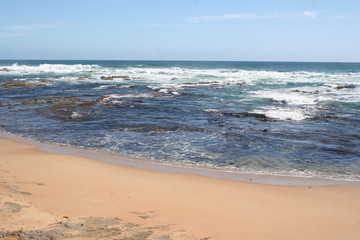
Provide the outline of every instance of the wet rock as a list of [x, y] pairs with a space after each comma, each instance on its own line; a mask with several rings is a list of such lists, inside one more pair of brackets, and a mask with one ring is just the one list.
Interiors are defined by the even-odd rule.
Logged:
[[281, 104], [287, 104], [287, 101], [285, 100], [273, 100], [273, 102]]
[[12, 71], [7, 68], [1, 68], [0, 71], [5, 72], [9, 72]]
[[94, 79], [94, 78], [86, 76], [82, 76], [84, 77], [79, 77], [78, 80], [85, 80]]
[[191, 83], [192, 82], [181, 83], [184, 85], [196, 86], [197, 85], [213, 85], [220, 84], [216, 81], [212, 82], [205, 82]]
[[306, 91], [302, 90], [304, 91], [296, 90], [291, 91], [294, 92], [300, 93], [311, 94], [318, 94], [321, 92], [319, 90], [311, 91]]
[[268, 117], [264, 114], [258, 113], [251, 113], [245, 112], [243, 113], [222, 113], [215, 115], [218, 116], [224, 116], [228, 117], [243, 118], [252, 117], [257, 119], [261, 121], [272, 121], [274, 120]]
[[1, 85], [2, 86], [7, 88], [18, 87], [36, 87], [47, 86], [44, 84], [37, 84], [33, 83], [17, 82], [7, 82]]
[[131, 80], [132, 79], [128, 76], [122, 75], [118, 75], [120, 76], [101, 76], [101, 80], [112, 80], [120, 78], [121, 79], [127, 80]]
[[129, 85], [124, 85], [126, 86], [122, 85], [112, 85], [108, 86], [102, 86], [101, 89], [120, 89], [129, 88], [133, 88], [137, 86]]
[[318, 90], [314, 91], [302, 91], [302, 93], [309, 94], [318, 94], [321, 92]]
[[41, 79], [40, 81], [39, 79], [39, 82], [44, 83], [53, 83], [53, 81], [45, 79]]
[[336, 90], [347, 89], [351, 88], [350, 89], [356, 88], [356, 85], [352, 84], [348, 85], [339, 86], [335, 87]]
[[115, 78], [109, 77], [101, 76], [101, 80], [112, 80]]

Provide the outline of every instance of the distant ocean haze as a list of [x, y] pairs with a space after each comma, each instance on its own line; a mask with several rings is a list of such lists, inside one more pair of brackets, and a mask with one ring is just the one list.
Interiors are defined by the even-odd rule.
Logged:
[[268, 62], [122, 61], [0, 61], [0, 119], [3, 130], [43, 141], [59, 143], [82, 148], [97, 149], [139, 157], [168, 164], [207, 167], [228, 171], [291, 176], [314, 177], [360, 181], [360, 63], [314, 63]]

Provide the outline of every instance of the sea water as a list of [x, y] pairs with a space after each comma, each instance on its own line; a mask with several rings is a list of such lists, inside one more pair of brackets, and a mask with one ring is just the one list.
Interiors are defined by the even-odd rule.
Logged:
[[304, 63], [282, 62], [213, 62], [177, 61], [2, 61], [0, 63], [0, 127], [5, 131], [43, 141], [63, 144], [75, 147], [101, 150], [143, 158], [167, 164], [214, 168], [225, 171], [291, 176], [314, 177], [360, 181], [360, 63]]

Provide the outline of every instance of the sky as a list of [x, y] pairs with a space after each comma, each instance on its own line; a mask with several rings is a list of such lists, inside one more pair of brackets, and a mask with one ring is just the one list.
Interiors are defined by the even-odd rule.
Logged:
[[354, 0], [149, 0], [0, 0], [0, 59], [109, 60], [179, 60], [234, 61], [305, 61], [338, 62], [360, 62], [360, 0]]

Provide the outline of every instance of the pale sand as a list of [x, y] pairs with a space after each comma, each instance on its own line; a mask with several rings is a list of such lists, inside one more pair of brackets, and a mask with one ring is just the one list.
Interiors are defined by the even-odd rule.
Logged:
[[[52, 235], [59, 238], [72, 237], [71, 239], [245, 239], [314, 239], [318, 240], [323, 239], [360, 239], [360, 186], [276, 186], [225, 180], [191, 175], [159, 172], [116, 165], [82, 157], [63, 154], [54, 154], [40, 151], [34, 146], [6, 139], [0, 138], [0, 232], [22, 230], [53, 230]], [[3, 239], [17, 239], [16, 233], [3, 234]], [[24, 232], [20, 234], [36, 234], [33, 232]], [[51, 233], [46, 231], [36, 233]]]

